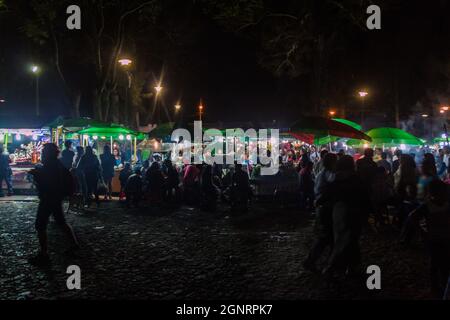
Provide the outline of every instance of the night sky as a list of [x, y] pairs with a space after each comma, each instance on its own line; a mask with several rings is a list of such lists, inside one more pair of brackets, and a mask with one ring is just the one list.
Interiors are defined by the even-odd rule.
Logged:
[[[203, 10], [200, 2], [187, 1], [172, 13], [183, 17], [183, 28], [188, 40], [181, 50], [180, 55], [166, 59], [165, 56], [152, 57], [152, 53], [165, 43], [153, 43], [136, 51], [136, 66], [147, 73], [149, 78], [158, 76], [164, 69], [165, 104], [170, 107], [180, 100], [187, 114], [191, 114], [202, 97], [206, 107], [206, 119], [210, 121], [249, 120], [273, 120], [288, 121], [310, 110], [308, 95], [311, 89], [309, 75], [303, 75], [295, 78], [277, 77], [258, 63], [261, 50], [260, 39], [234, 33], [219, 25]], [[366, 104], [375, 116], [384, 117], [386, 122], [392, 122], [392, 108], [394, 101], [394, 89], [393, 72], [399, 72], [399, 97], [402, 117], [409, 115], [418, 101], [430, 108], [441, 99], [448, 97], [448, 80], [442, 72], [450, 64], [450, 23], [448, 17], [449, 1], [385, 1], [390, 7], [382, 12], [382, 30], [372, 31], [349, 27], [340, 34], [341, 42], [340, 49], [333, 53], [329, 66], [331, 83], [341, 84], [329, 102], [330, 108], [345, 108], [348, 117], [357, 117], [352, 111], [360, 104], [354, 94], [363, 86], [371, 92]], [[34, 107], [34, 83], [28, 67], [37, 55], [42, 62], [46, 59], [35, 45], [21, 31], [22, 22], [12, 13], [0, 15], [0, 94], [7, 102], [0, 105], [0, 114], [32, 111]], [[41, 105], [45, 116], [51, 117], [68, 113], [61, 101], [64, 94], [51, 64], [44, 62], [44, 71], [41, 77]], [[87, 93], [82, 99], [81, 115], [91, 116]], [[319, 23], [333, 24], [333, 21], [327, 20]], [[138, 40], [137, 44], [145, 42], [145, 37]]]

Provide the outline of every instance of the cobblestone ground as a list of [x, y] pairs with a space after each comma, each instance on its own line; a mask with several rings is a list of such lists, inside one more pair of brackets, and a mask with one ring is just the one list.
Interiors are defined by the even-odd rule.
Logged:
[[[382, 289], [376, 292], [365, 289], [365, 281], [349, 280], [328, 284], [320, 276], [303, 270], [300, 263], [305, 257], [313, 237], [312, 219], [294, 209], [282, 211], [269, 205], [257, 205], [244, 217], [229, 217], [226, 208], [222, 208], [215, 214], [206, 213], [190, 207], [141, 209], [124, 210], [118, 203], [107, 203], [99, 211], [82, 215], [68, 214], [68, 221], [73, 225], [83, 248], [75, 259], [63, 255], [67, 242], [54, 224], [50, 224], [49, 233], [52, 267], [46, 270], [36, 268], [28, 264], [27, 260], [35, 251], [38, 246], [34, 230], [34, 219], [37, 202], [0, 202], [0, 299], [232, 299], [428, 299], [428, 263], [423, 248], [407, 249], [396, 243], [397, 230], [389, 226], [379, 232], [366, 231], [362, 241], [364, 265], [378, 264], [382, 272]], [[66, 267], [74, 263], [81, 267], [81, 290], [68, 290], [66, 286]]]

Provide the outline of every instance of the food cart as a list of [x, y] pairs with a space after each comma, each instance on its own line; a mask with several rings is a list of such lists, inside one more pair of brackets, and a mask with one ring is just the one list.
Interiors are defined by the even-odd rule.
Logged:
[[[132, 152], [129, 159], [131, 163], [135, 163], [139, 160], [137, 150], [137, 141], [145, 139], [145, 135], [141, 133], [117, 124], [106, 124], [98, 126], [92, 126], [81, 130], [77, 132], [80, 138], [82, 146], [92, 146], [96, 151], [97, 155], [100, 155], [103, 151], [103, 146], [107, 145], [111, 146], [111, 151], [115, 150], [132, 150]], [[114, 193], [120, 192], [120, 186], [119, 175], [122, 168], [122, 164], [115, 166], [115, 175], [112, 181], [112, 188]]]
[[0, 128], [0, 144], [3, 144], [5, 150], [9, 155], [11, 161], [12, 177], [12, 184], [15, 189], [32, 189], [32, 181], [27, 172], [32, 169], [36, 164], [40, 162], [41, 156], [41, 151], [44, 144], [50, 141], [50, 135], [49, 131], [40, 129], [8, 128]]

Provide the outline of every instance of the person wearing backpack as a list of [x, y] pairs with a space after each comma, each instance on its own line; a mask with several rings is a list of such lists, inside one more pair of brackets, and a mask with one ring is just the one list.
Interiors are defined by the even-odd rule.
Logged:
[[48, 254], [47, 233], [47, 226], [51, 215], [59, 227], [60, 227], [70, 240], [71, 246], [67, 253], [71, 253], [79, 247], [78, 243], [72, 228], [66, 221], [63, 211], [63, 198], [73, 195], [75, 187], [74, 180], [71, 173], [63, 165], [58, 159], [59, 151], [58, 147], [52, 143], [48, 143], [43, 147], [42, 154], [42, 166], [35, 168], [29, 172], [34, 178], [38, 192], [39, 198], [39, 202], [35, 225], [40, 246], [40, 251], [36, 256], [29, 259], [29, 263], [40, 266], [48, 266], [51, 262]]

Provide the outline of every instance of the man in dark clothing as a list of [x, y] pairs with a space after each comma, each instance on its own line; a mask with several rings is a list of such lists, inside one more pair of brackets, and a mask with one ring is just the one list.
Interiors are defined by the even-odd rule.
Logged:
[[[356, 161], [356, 172], [362, 182], [365, 189], [366, 194], [372, 194], [373, 186], [378, 167], [376, 163], [373, 159], [374, 154], [374, 150], [370, 148], [364, 149], [364, 157]], [[370, 210], [372, 210], [372, 203], [368, 203]]]
[[232, 206], [236, 208], [242, 209], [242, 211], [246, 212], [248, 208], [247, 206], [248, 202], [251, 197], [251, 191], [248, 174], [242, 170], [242, 164], [237, 164], [236, 162], [235, 167], [235, 171], [232, 178], [231, 192], [232, 196]]
[[9, 154], [4, 153], [4, 150], [2, 146], [0, 146], [0, 197], [3, 197], [4, 195], [2, 188], [4, 179], [7, 186], [8, 191], [7, 195], [10, 196], [13, 194], [13, 189], [11, 180], [12, 172], [10, 165], [11, 160], [10, 159], [8, 155]]
[[64, 144], [65, 145], [65, 149], [61, 152], [61, 156], [60, 160], [64, 167], [70, 170], [72, 168], [75, 155], [75, 153], [72, 149], [72, 141], [70, 140], [66, 140]]
[[30, 171], [34, 178], [37, 188], [40, 201], [36, 218], [35, 226], [38, 236], [40, 247], [40, 251], [37, 256], [30, 259], [30, 263], [43, 266], [49, 264], [50, 260], [48, 255], [47, 236], [47, 231], [46, 231], [50, 216], [52, 216], [57, 224], [64, 232], [70, 240], [72, 244], [69, 252], [71, 252], [79, 247], [76, 238], [72, 229], [67, 223], [64, 216], [62, 204], [64, 197], [69, 196], [74, 192], [74, 183], [73, 178], [69, 171], [62, 164], [58, 159], [59, 149], [54, 143], [49, 143], [44, 146], [42, 153], [42, 166]]
[[110, 201], [112, 198], [112, 180], [115, 174], [114, 165], [115, 167], [115, 159], [111, 152], [111, 149], [109, 145], [105, 145], [103, 149], [103, 154], [100, 155], [100, 160], [102, 171], [102, 175], [105, 183], [108, 189], [107, 193], [105, 196], [105, 201], [108, 197]]
[[127, 182], [125, 187], [126, 203], [127, 207], [130, 207], [131, 202], [132, 203], [137, 207], [142, 197], [143, 185], [143, 181], [141, 176], [141, 172], [140, 168], [137, 168], [132, 175], [128, 177]]

